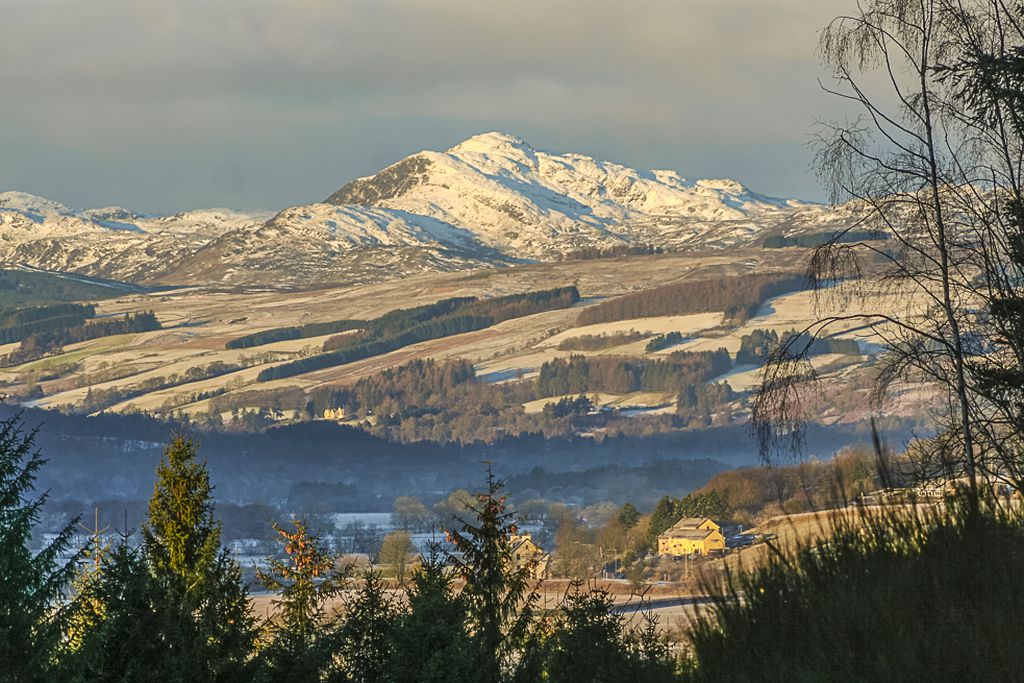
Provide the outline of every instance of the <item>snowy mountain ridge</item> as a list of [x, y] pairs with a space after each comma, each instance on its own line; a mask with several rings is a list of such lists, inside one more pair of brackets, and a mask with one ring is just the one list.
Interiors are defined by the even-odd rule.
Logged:
[[641, 171], [581, 154], [539, 151], [512, 134], [494, 132], [473, 136], [444, 152], [422, 151], [371, 175], [348, 183], [322, 202], [286, 208], [278, 213], [206, 209], [165, 216], [145, 216], [119, 206], [74, 211], [57, 202], [21, 192], [0, 192], [0, 262], [144, 283], [302, 285], [329, 282], [370, 282], [423, 272], [561, 258], [572, 251], [627, 246], [651, 246], [669, 250], [717, 250], [753, 244], [765, 234], [817, 231], [846, 221], [848, 212], [819, 205], [758, 195], [732, 179], [689, 180], [672, 170]]
[[538, 151], [516, 136], [494, 132], [475, 136], [443, 152], [423, 152], [410, 156], [372, 176], [355, 180], [327, 198], [328, 204], [352, 204], [400, 210], [432, 218], [472, 231], [483, 243], [504, 253], [546, 259], [580, 248], [646, 244], [667, 248], [722, 248], [751, 242], [767, 229], [806, 226], [836, 220], [837, 213], [823, 206], [756, 194], [732, 179], [688, 180], [672, 170], [640, 171], [615, 163], [573, 153], [561, 154]]
[[6, 266], [24, 266], [136, 282], [157, 282], [161, 275], [223, 233], [247, 224], [260, 224], [270, 216], [270, 212], [240, 212], [228, 209], [210, 209], [186, 212], [168, 216], [145, 216], [121, 207], [108, 207], [75, 211], [57, 202], [22, 192], [1, 192], [0, 197], [0, 263]]

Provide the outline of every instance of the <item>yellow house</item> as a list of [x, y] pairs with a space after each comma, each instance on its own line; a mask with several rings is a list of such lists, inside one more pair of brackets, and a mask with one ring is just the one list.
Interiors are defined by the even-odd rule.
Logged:
[[346, 416], [345, 415], [345, 411], [343, 407], [333, 408], [328, 408], [324, 410], [324, 419], [329, 420], [344, 420]]
[[707, 555], [716, 550], [721, 550], [725, 548], [725, 540], [719, 525], [709, 518], [690, 517], [682, 519], [658, 537], [658, 551], [660, 555], [681, 556], [696, 554]]
[[532, 579], [546, 579], [550, 557], [540, 546], [533, 542], [531, 534], [512, 535], [510, 539], [513, 565], [518, 569], [532, 560], [534, 564]]

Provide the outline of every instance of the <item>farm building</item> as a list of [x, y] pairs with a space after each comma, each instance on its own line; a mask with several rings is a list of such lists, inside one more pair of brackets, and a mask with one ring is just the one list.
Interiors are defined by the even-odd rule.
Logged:
[[708, 555], [713, 551], [725, 549], [725, 539], [720, 526], [709, 518], [689, 517], [681, 519], [658, 537], [658, 551], [660, 555], [683, 556], [695, 554]]
[[532, 534], [511, 535], [512, 557], [514, 566], [518, 569], [533, 559], [534, 563], [532, 578], [537, 579], [546, 578], [550, 560], [550, 556], [532, 540]]
[[343, 407], [339, 407], [337, 408], [328, 408], [324, 410], [323, 418], [327, 420], [342, 420], [346, 419], [345, 411]]

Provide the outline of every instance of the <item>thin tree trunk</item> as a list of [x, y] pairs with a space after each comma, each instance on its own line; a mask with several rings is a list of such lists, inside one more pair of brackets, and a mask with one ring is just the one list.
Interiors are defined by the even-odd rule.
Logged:
[[[949, 268], [949, 246], [947, 241], [945, 219], [941, 200], [938, 167], [936, 159], [933, 125], [927, 80], [929, 65], [928, 57], [929, 39], [925, 38], [922, 42], [921, 59], [919, 72], [929, 165], [929, 181], [936, 224], [942, 286], [942, 299], [944, 311], [952, 338], [956, 379], [954, 390], [958, 400], [964, 452], [964, 461], [969, 483], [968, 502], [972, 511], [977, 511], [979, 501], [973, 435], [969, 409], [963, 346], [959, 325], [952, 303]], [[930, 38], [931, 17], [921, 17], [930, 25], [921, 27]]]

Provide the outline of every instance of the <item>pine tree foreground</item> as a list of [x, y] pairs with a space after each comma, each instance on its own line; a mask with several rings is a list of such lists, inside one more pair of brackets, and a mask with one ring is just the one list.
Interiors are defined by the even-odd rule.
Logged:
[[622, 676], [660, 682], [674, 669], [672, 659], [653, 629], [643, 636], [623, 630], [621, 618], [612, 614], [610, 596], [575, 590], [552, 615], [538, 615], [530, 565], [516, 567], [511, 554], [511, 536], [518, 531], [496, 479], [488, 472], [487, 490], [468, 502], [460, 529], [450, 533], [453, 550], [444, 554], [436, 546], [413, 573], [405, 602], [396, 598], [374, 571], [353, 580], [299, 520], [289, 528], [277, 527], [286, 560], [272, 558], [259, 579], [279, 595], [272, 618], [257, 622], [238, 566], [222, 548], [209, 476], [191, 441], [177, 436], [167, 448], [160, 464], [140, 545], [126, 528], [111, 545], [97, 548], [92, 561], [75, 577], [83, 554], [68, 551], [72, 525], [34, 557], [27, 546], [45, 496], [29, 499], [34, 479], [43, 462], [16, 418], [0, 424], [0, 627], [1, 681], [28, 682], [56, 680], [101, 682], [318, 681], [365, 683], [468, 683], [472, 681], [610, 681]]
[[70, 663], [80, 680], [99, 681], [148, 680], [175, 681], [250, 681], [255, 667], [253, 656], [257, 626], [238, 565], [220, 545], [220, 526], [213, 516], [215, 507], [206, 466], [197, 460], [194, 443], [179, 436], [166, 449], [158, 470], [141, 547], [131, 547], [127, 529], [92, 581], [86, 581], [77, 614], [84, 630], [75, 636], [80, 645]]
[[46, 501], [46, 494], [31, 499], [34, 481], [45, 461], [34, 446], [35, 430], [26, 432], [19, 415], [0, 422], [0, 664], [0, 680], [20, 683], [51, 680], [55, 674], [72, 606], [61, 603], [62, 593], [74, 575], [82, 553], [72, 553], [70, 559], [61, 560], [69, 551], [75, 520], [66, 525], [56, 538], [35, 555], [29, 549], [32, 530]]

